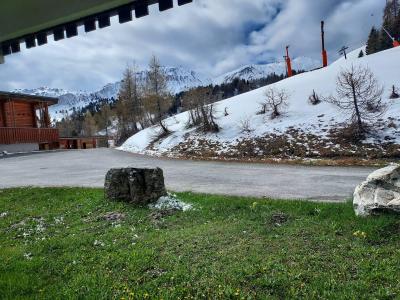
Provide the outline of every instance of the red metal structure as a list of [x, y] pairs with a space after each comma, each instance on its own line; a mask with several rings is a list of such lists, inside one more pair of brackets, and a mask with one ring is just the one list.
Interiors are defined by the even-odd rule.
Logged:
[[325, 48], [325, 40], [324, 21], [321, 21], [321, 29], [322, 47], [322, 53], [323, 67], [327, 67], [328, 65], [328, 57], [327, 52]]
[[288, 77], [292, 77], [293, 76], [293, 72], [291, 63], [291, 59], [289, 55], [289, 46], [286, 46], [286, 56], [284, 57], [286, 61], [287, 67], [287, 73]]
[[0, 150], [3, 148], [7, 149], [5, 145], [15, 145], [14, 149], [18, 150], [18, 145], [27, 144], [36, 145], [37, 149], [51, 149], [58, 148], [59, 142], [59, 134], [57, 129], [51, 127], [51, 123], [48, 108], [51, 105], [58, 103], [58, 99], [54, 98], [43, 97], [4, 92], [0, 92]]

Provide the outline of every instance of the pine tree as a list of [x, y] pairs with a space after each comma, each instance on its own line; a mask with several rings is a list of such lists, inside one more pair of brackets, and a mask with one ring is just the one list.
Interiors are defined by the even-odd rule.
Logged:
[[394, 26], [394, 30], [393, 35], [394, 33], [394, 38], [396, 38], [399, 42], [400, 40], [400, 8], [395, 19]]
[[[392, 39], [388, 36], [387, 32], [382, 28], [382, 29], [380, 32], [378, 47], [378, 51], [383, 51], [389, 49], [390, 49], [393, 47], [393, 43]], [[385, 22], [384, 22], [383, 26], [389, 33], [393, 31], [390, 30], [391, 27], [389, 23]]]
[[383, 27], [380, 33], [379, 51], [385, 50], [389, 49], [393, 47], [393, 42], [384, 29], [386, 29], [393, 37], [397, 38], [399, 34], [400, 28], [396, 27], [399, 16], [399, 9], [400, 5], [399, 0], [394, 0], [390, 1], [388, 0], [384, 10], [383, 23]]
[[364, 53], [363, 50], [361, 50], [358, 56], [358, 58], [360, 58], [364, 57]]
[[367, 43], [366, 52], [367, 55], [373, 54], [379, 51], [380, 36], [378, 31], [377, 31], [375, 27], [372, 27]]

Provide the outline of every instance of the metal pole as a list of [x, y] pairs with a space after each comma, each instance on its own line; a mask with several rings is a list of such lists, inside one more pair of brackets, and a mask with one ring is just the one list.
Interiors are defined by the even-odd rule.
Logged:
[[292, 67], [291, 64], [291, 60], [289, 54], [289, 46], [286, 46], [286, 60], [288, 73], [288, 77], [292, 77], [293, 75]]
[[322, 47], [322, 51], [323, 67], [327, 67], [328, 63], [327, 50], [326, 52], [325, 45], [325, 40], [324, 21], [321, 21], [321, 29]]

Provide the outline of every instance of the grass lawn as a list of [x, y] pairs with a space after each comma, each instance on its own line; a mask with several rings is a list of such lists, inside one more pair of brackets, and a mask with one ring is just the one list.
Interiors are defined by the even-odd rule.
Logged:
[[[39, 189], [0, 190], [0, 299], [34, 298], [39, 299], [238, 299], [287, 299], [292, 298], [317, 299], [400, 299], [400, 217], [393, 215], [362, 219], [354, 216], [351, 204], [319, 204], [308, 202], [264, 200], [184, 193], [178, 195], [180, 199], [195, 206], [195, 210], [162, 216], [147, 209], [104, 200], [102, 189]], [[107, 221], [102, 217], [109, 212], [125, 213], [125, 218], [119, 221]]]

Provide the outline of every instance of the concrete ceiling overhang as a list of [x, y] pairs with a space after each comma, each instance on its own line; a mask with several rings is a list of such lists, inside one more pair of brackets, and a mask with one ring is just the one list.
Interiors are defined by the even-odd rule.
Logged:
[[154, 4], [158, 3], [160, 12], [174, 7], [174, 1], [180, 6], [191, 2], [194, 0], [82, 0], [0, 0], [0, 63], [4, 61], [3, 57], [10, 54], [19, 52], [21, 43], [25, 43], [27, 49], [46, 44], [48, 37], [52, 35], [56, 41], [66, 38], [70, 38], [78, 35], [78, 26], [83, 26], [86, 32], [110, 26], [110, 18], [117, 15], [120, 23], [128, 22], [135, 18], [143, 17], [149, 14], [148, 6]]

